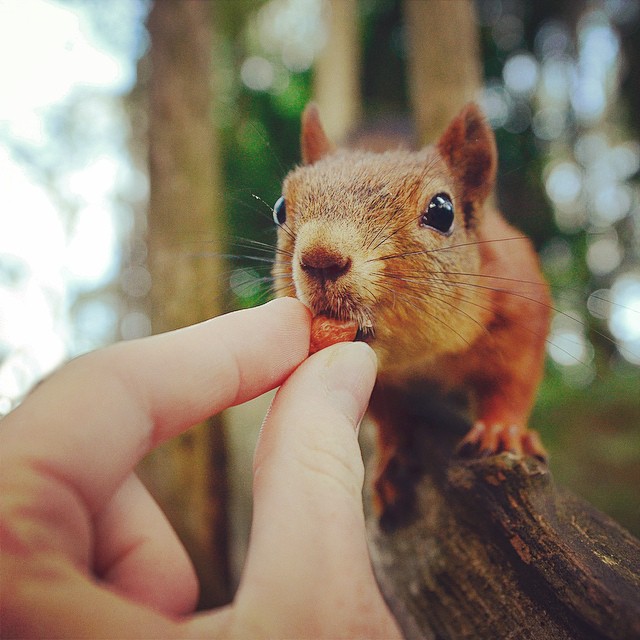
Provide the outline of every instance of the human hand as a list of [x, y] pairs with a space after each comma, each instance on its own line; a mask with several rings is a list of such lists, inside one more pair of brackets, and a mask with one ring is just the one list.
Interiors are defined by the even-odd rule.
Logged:
[[[364, 344], [337, 344], [305, 360], [309, 345], [309, 314], [299, 302], [284, 298], [259, 308], [223, 316], [183, 330], [110, 347], [72, 361], [38, 387], [0, 426], [0, 560], [2, 613], [1, 630], [5, 637], [226, 637], [342, 637], [395, 638], [400, 636], [374, 581], [367, 551], [361, 496], [363, 472], [356, 432], [376, 376], [372, 351]], [[266, 420], [256, 450], [254, 470], [254, 515], [250, 548], [241, 583], [232, 606], [192, 616], [197, 596], [196, 576], [184, 551], [163, 515], [132, 471], [140, 459], [158, 444], [224, 408], [247, 400], [281, 384]]]

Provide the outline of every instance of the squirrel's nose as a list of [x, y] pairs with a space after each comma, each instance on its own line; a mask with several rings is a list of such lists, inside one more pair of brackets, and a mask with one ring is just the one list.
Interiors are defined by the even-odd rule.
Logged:
[[351, 260], [349, 256], [346, 256], [335, 250], [322, 247], [313, 247], [303, 252], [300, 257], [300, 267], [311, 277], [321, 281], [332, 280], [336, 280], [341, 276], [347, 273], [351, 266]]

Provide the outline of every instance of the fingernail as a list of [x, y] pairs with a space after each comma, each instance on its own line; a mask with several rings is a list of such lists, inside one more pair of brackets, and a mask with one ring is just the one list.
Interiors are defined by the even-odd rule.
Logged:
[[356, 430], [366, 410], [375, 380], [377, 369], [377, 359], [375, 353], [366, 343], [358, 342], [351, 343], [340, 343], [321, 351], [326, 360], [325, 381], [326, 391], [336, 405], [353, 424]]

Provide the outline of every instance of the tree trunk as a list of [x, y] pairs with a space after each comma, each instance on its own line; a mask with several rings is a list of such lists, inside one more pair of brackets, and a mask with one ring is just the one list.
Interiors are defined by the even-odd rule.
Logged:
[[381, 588], [407, 638], [491, 640], [510, 638], [550, 640], [577, 639], [640, 639], [640, 542], [603, 514], [575, 496], [556, 488], [546, 464], [507, 453], [479, 460], [461, 460], [452, 452], [462, 430], [452, 420], [436, 429], [416, 418], [412, 426], [412, 447], [423, 475], [418, 487], [416, 511], [411, 522], [392, 531], [382, 531], [374, 517], [369, 517], [372, 559]]
[[409, 93], [420, 142], [424, 144], [433, 142], [437, 135], [445, 130], [449, 122], [466, 103], [477, 99], [482, 80], [478, 31], [473, 0], [405, 0], [403, 5], [408, 47], [408, 70]]
[[[198, 0], [155, 0], [149, 16], [148, 29], [150, 34], [149, 127], [150, 197], [148, 219], [149, 266], [152, 278], [152, 327], [156, 333], [196, 323], [219, 313], [219, 264], [217, 260], [196, 258], [205, 246], [208, 254], [219, 252], [220, 184], [216, 142], [212, 118], [212, 65], [213, 35], [212, 4]], [[229, 598], [224, 435], [220, 421], [216, 419], [198, 426], [154, 452], [140, 467], [141, 476], [168, 516], [187, 548], [199, 574], [202, 594], [201, 605], [207, 607], [227, 602]]]
[[328, 24], [329, 30], [327, 43], [315, 66], [314, 85], [314, 98], [318, 104], [326, 131], [330, 138], [337, 143], [342, 141], [360, 117], [361, 107], [360, 74], [360, 45], [358, 23], [357, 0], [330, 0], [328, 4]]

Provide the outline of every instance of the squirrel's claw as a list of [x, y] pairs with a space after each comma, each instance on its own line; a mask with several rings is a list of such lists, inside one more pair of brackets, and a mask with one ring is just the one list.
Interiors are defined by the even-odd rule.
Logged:
[[458, 456], [467, 458], [480, 457], [486, 457], [504, 452], [509, 452], [522, 456], [531, 456], [543, 462], [547, 461], [548, 456], [537, 432], [516, 424], [492, 423], [488, 424], [482, 421], [477, 421], [457, 447], [456, 452]]

